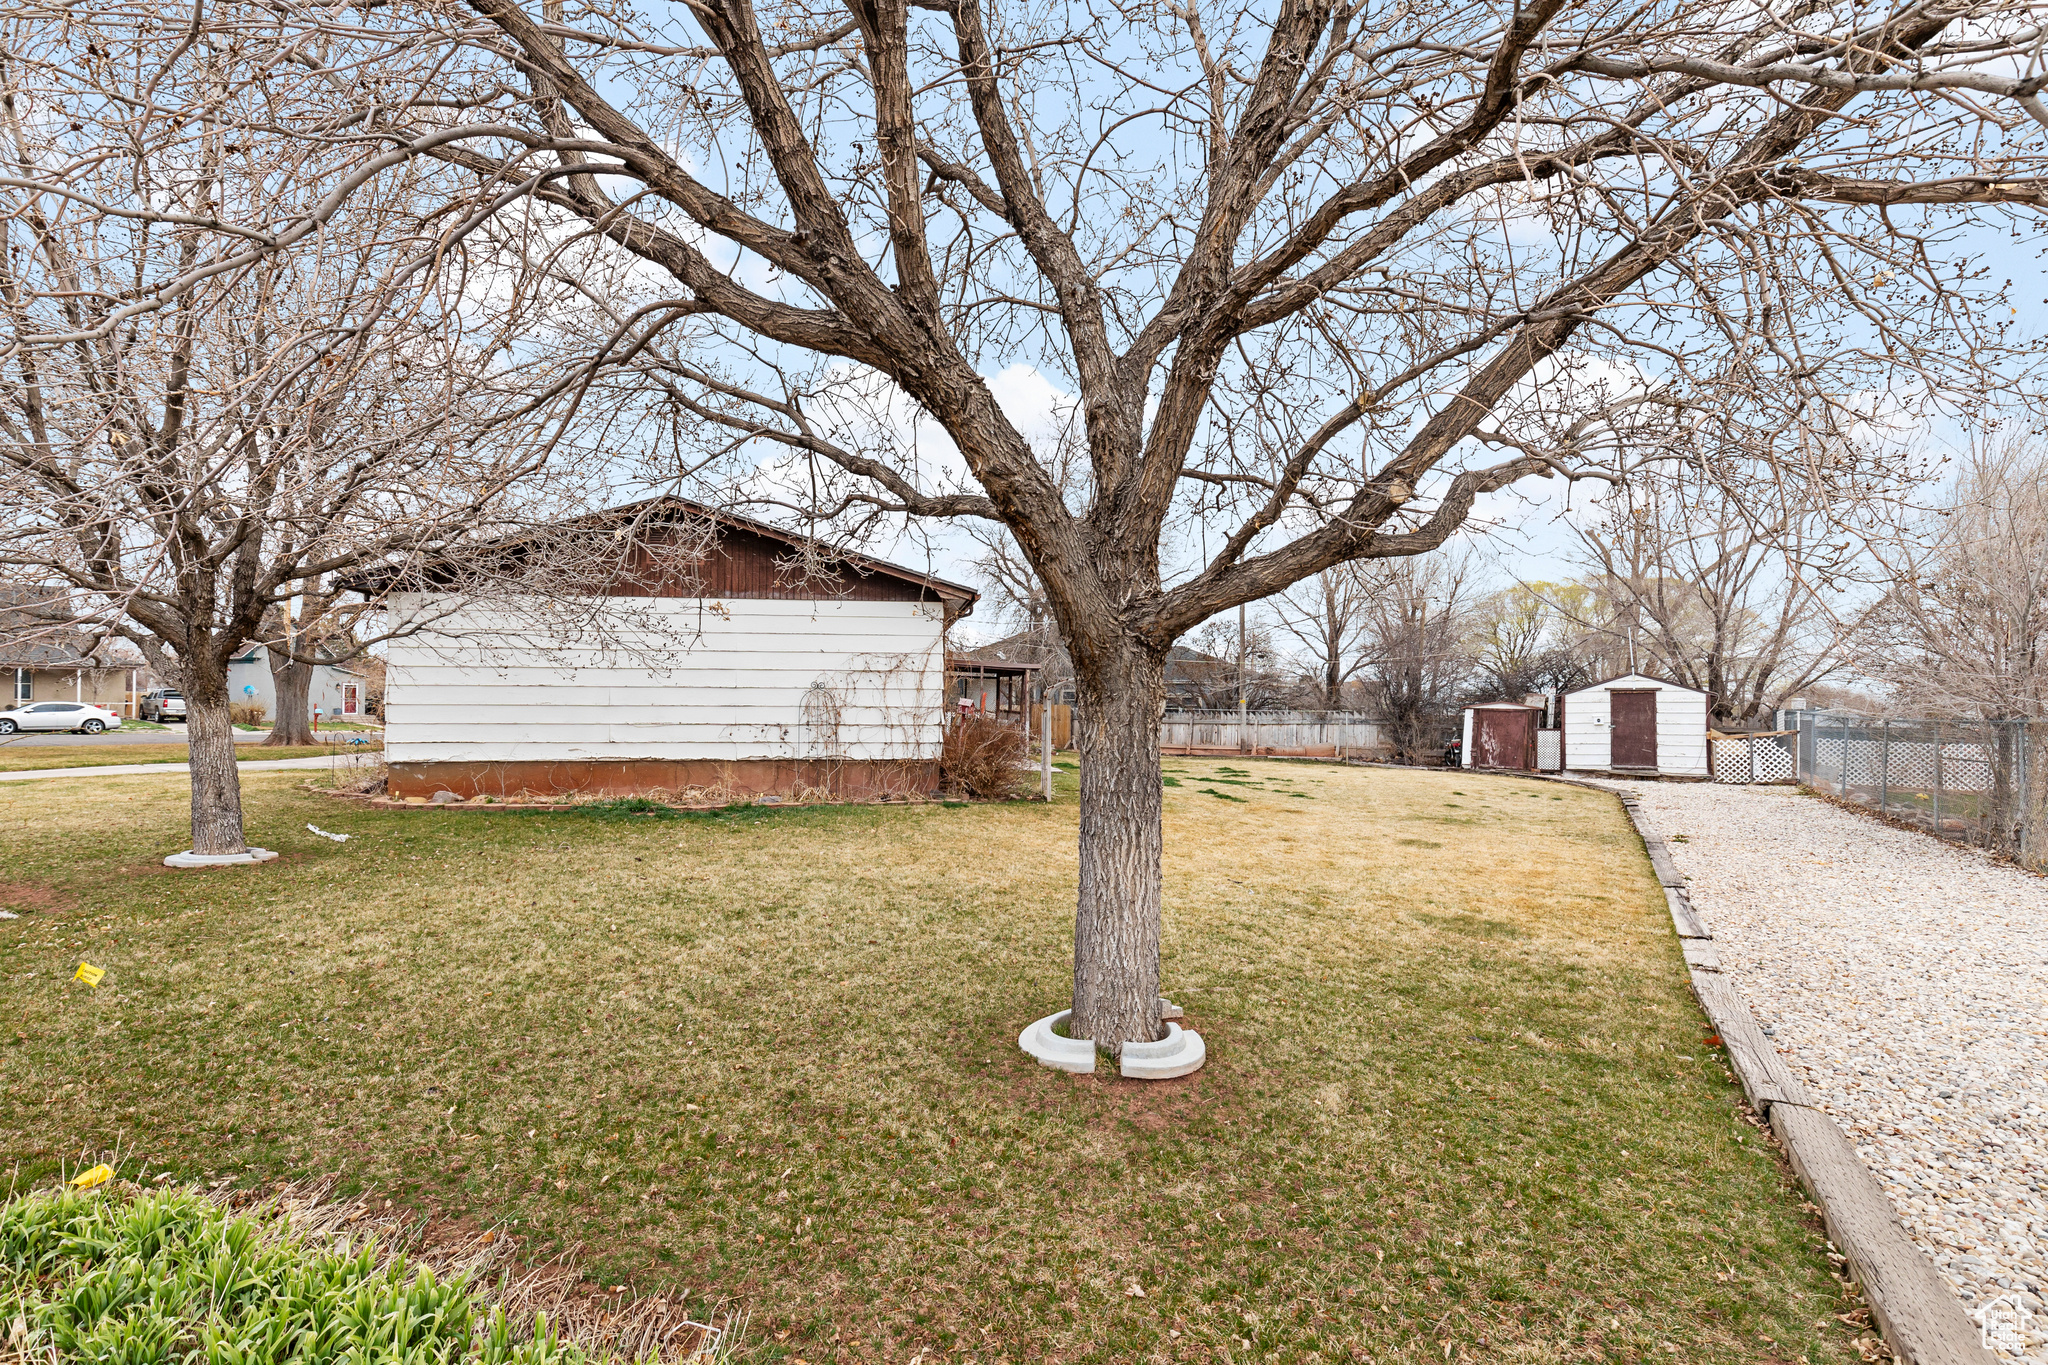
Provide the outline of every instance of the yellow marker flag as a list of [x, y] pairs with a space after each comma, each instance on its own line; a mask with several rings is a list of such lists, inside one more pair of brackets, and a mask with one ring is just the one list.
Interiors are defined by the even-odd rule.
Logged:
[[93, 966], [85, 962], [81, 962], [74, 976], [75, 980], [82, 981], [90, 987], [97, 987], [105, 975], [105, 969]]
[[102, 1164], [85, 1171], [72, 1179], [70, 1185], [82, 1190], [94, 1188], [112, 1178], [115, 1173], [110, 1166]]

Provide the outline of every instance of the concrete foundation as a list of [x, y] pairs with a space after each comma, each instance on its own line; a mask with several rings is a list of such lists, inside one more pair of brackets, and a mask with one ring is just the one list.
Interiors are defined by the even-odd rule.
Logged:
[[588, 760], [547, 760], [390, 762], [387, 787], [392, 798], [431, 797], [443, 790], [465, 799], [481, 796], [511, 798], [523, 793], [542, 798], [564, 795], [621, 796], [656, 793], [714, 793], [734, 799], [821, 794], [834, 798], [857, 800], [893, 795], [929, 795], [937, 788], [937, 760], [747, 759], [743, 760], [594, 759]]

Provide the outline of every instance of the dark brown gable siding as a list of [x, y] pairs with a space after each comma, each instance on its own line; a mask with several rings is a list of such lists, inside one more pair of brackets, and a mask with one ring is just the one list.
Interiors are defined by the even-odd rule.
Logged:
[[[739, 599], [899, 601], [940, 601], [939, 596], [928, 587], [880, 573], [866, 574], [843, 562], [834, 564], [827, 573], [804, 578], [795, 573], [789, 545], [739, 527], [722, 528], [715, 547], [694, 575], [629, 573], [609, 590], [615, 596], [688, 597]], [[636, 550], [635, 559], [646, 569], [653, 557]]]

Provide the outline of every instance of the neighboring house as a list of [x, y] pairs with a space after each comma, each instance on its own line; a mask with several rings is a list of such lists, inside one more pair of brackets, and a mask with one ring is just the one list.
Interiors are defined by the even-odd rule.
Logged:
[[70, 624], [70, 597], [63, 589], [0, 584], [0, 683], [6, 706], [45, 700], [81, 701], [133, 718], [133, 700], [146, 675], [141, 657], [124, 642], [106, 642]]
[[[932, 790], [945, 731], [945, 628], [972, 609], [978, 593], [922, 572], [853, 553], [820, 561], [801, 536], [677, 498], [662, 498], [582, 519], [552, 532], [617, 556], [619, 564], [596, 593], [616, 628], [603, 635], [552, 597], [459, 598], [445, 589], [454, 571], [435, 565], [344, 585], [382, 594], [396, 621], [429, 623], [386, 645], [385, 744], [390, 792], [397, 796], [710, 790], [741, 796], [823, 790], [850, 795]], [[516, 564], [526, 542], [510, 541], [476, 551], [477, 563]]]
[[[1059, 705], [1076, 701], [1072, 665], [1062, 644], [1048, 626], [1020, 632], [974, 648], [965, 658], [991, 665], [1036, 670], [1037, 680]], [[1238, 670], [1235, 660], [1219, 658], [1178, 644], [1168, 651], [1165, 670], [1165, 699], [1168, 710], [1236, 707]], [[1253, 705], [1266, 710], [1276, 703], [1270, 698], [1255, 694]], [[1261, 690], [1260, 678], [1251, 679], [1255, 692]]]
[[[353, 666], [325, 662], [314, 665], [309, 687], [308, 710], [318, 707], [323, 717], [358, 717], [364, 714], [367, 692], [365, 674]], [[249, 643], [229, 661], [229, 691], [232, 705], [262, 705], [267, 719], [276, 718], [275, 684], [268, 645]]]
[[1642, 674], [1628, 674], [1566, 693], [1561, 701], [1565, 767], [1569, 770], [1648, 776], [1709, 777], [1708, 721], [1710, 698], [1705, 692]]
[[381, 655], [373, 652], [365, 652], [352, 661], [351, 665], [361, 673], [363, 682], [363, 707], [365, 714], [371, 717], [381, 717], [386, 679], [385, 661]]

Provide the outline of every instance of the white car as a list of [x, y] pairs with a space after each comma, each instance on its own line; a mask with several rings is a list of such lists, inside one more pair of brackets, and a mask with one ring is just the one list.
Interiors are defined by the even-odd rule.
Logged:
[[121, 718], [113, 712], [94, 706], [77, 702], [48, 701], [23, 704], [0, 712], [0, 736], [21, 731], [78, 731], [90, 735], [121, 726]]

